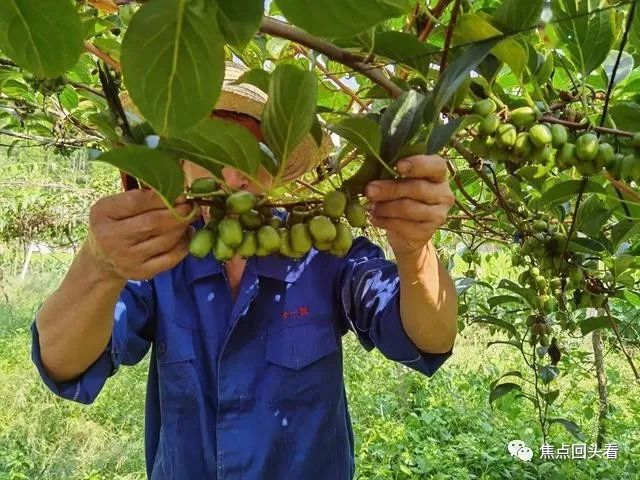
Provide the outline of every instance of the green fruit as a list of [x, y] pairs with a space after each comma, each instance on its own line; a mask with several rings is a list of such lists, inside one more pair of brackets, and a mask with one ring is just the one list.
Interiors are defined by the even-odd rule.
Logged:
[[259, 245], [258, 244], [258, 248], [256, 251], [255, 255], [259, 257], [265, 257], [274, 252], [272, 252], [265, 249]]
[[558, 289], [562, 287], [562, 281], [561, 279], [556, 277], [557, 278], [553, 278], [549, 283], [549, 285], [553, 290]]
[[551, 131], [552, 139], [551, 143], [554, 148], [558, 149], [564, 145], [568, 143], [568, 133], [566, 128], [562, 125], [557, 124], [553, 124], [550, 129]]
[[325, 195], [323, 203], [323, 214], [330, 218], [337, 219], [341, 217], [344, 214], [347, 203], [347, 196], [343, 192], [339, 191], [332, 191]]
[[240, 214], [251, 211], [256, 205], [257, 201], [256, 197], [252, 193], [244, 191], [240, 191], [232, 194], [226, 199], [227, 207], [237, 214]]
[[582, 161], [577, 164], [576, 169], [578, 173], [585, 177], [587, 177], [595, 174], [596, 172], [596, 167], [594, 162], [592, 161]]
[[292, 248], [296, 251], [300, 253], [304, 254], [310, 251], [313, 245], [313, 240], [306, 224], [295, 224], [291, 229], [290, 235]]
[[503, 124], [498, 127], [496, 134], [496, 141], [498, 145], [504, 148], [510, 148], [514, 146], [517, 138], [518, 134], [517, 130], [515, 126], [511, 124]]
[[615, 151], [613, 147], [608, 143], [601, 143], [598, 148], [598, 152], [595, 158], [594, 163], [596, 171], [599, 172], [608, 165], [612, 162], [615, 156]]
[[635, 133], [630, 143], [631, 148], [640, 149], [640, 132], [636, 133]]
[[194, 180], [190, 187], [190, 193], [197, 195], [209, 194], [215, 192], [219, 186], [217, 181], [212, 177], [203, 177]]
[[352, 202], [347, 205], [345, 212], [345, 216], [350, 225], [355, 228], [364, 228], [367, 223], [367, 214], [365, 208], [357, 202]]
[[554, 152], [552, 148], [548, 147], [541, 148], [543, 149], [535, 151], [531, 157], [534, 163], [542, 165], [545, 165], [552, 161], [554, 157]]
[[569, 277], [570, 281], [574, 286], [578, 286], [581, 285], [584, 279], [584, 274], [582, 270], [578, 267], [573, 267], [570, 271]]
[[535, 283], [537, 287], [539, 290], [543, 290], [546, 289], [547, 285], [547, 282], [545, 277], [541, 276], [537, 276], [535, 279]]
[[242, 243], [243, 237], [243, 229], [238, 219], [227, 217], [220, 222], [218, 226], [219, 238], [228, 246], [232, 248], [236, 248]]
[[533, 145], [531, 143], [529, 139], [529, 134], [526, 132], [522, 132], [517, 135], [516, 141], [514, 145], [514, 150], [517, 154], [526, 159], [531, 155], [533, 149]]
[[556, 156], [555, 163], [559, 169], [563, 170], [571, 168], [576, 165], [577, 161], [576, 154], [575, 156], [576, 149], [575, 145], [570, 143], [565, 143], [559, 150]]
[[313, 245], [316, 250], [321, 251], [329, 251], [332, 247], [332, 242], [320, 242], [316, 240], [314, 240]]
[[529, 131], [530, 139], [534, 146], [541, 149], [550, 144], [553, 139], [552, 134], [549, 128], [545, 125], [538, 124], [533, 126]]
[[493, 113], [486, 116], [482, 121], [479, 126], [479, 132], [483, 135], [491, 135], [496, 132], [496, 131], [500, 125], [501, 121], [499, 116]]
[[279, 251], [282, 256], [289, 258], [296, 259], [301, 258], [302, 254], [295, 251], [292, 247], [290, 235], [290, 231], [286, 228], [282, 228], [278, 231], [280, 238], [280, 246]]
[[262, 226], [264, 222], [262, 217], [259, 212], [255, 210], [251, 210], [251, 211], [243, 213], [239, 217], [240, 222], [245, 229], [250, 230], [258, 230]]
[[257, 210], [265, 220], [269, 220], [270, 219], [274, 216], [273, 213], [273, 208], [271, 207], [261, 207]]
[[481, 157], [485, 157], [489, 155], [490, 151], [489, 147], [487, 145], [486, 140], [478, 136], [470, 142], [469, 148], [473, 153]]
[[633, 155], [626, 155], [622, 161], [620, 171], [620, 176], [622, 180], [629, 181], [634, 181], [640, 179], [640, 158]]
[[287, 225], [292, 226], [304, 222], [308, 212], [307, 208], [296, 206], [290, 213], [287, 218]]
[[259, 249], [271, 253], [278, 251], [280, 247], [280, 236], [277, 230], [273, 226], [267, 225], [260, 228], [257, 234]]
[[272, 228], [276, 229], [280, 228], [283, 224], [283, 222], [281, 218], [276, 216], [274, 216], [269, 220], [269, 224]]
[[476, 114], [484, 117], [495, 112], [497, 110], [497, 106], [495, 102], [491, 99], [486, 99], [476, 102], [473, 106], [473, 112]]
[[233, 249], [229, 246], [219, 237], [218, 237], [214, 248], [213, 253], [216, 259], [221, 262], [225, 262], [231, 260], [235, 253]]
[[605, 297], [601, 295], [593, 295], [591, 301], [592, 299], [592, 307], [595, 308], [602, 308], [605, 302]]
[[333, 242], [337, 234], [336, 227], [327, 216], [317, 216], [309, 221], [309, 229], [312, 236], [317, 242]]
[[537, 112], [533, 108], [524, 106], [516, 109], [511, 112], [511, 116], [510, 120], [512, 124], [519, 128], [525, 128], [530, 126], [536, 121], [538, 117]]
[[545, 232], [547, 231], [549, 227], [547, 222], [543, 220], [537, 220], [533, 225], [533, 229], [538, 232]]
[[191, 240], [190, 243], [189, 250], [192, 255], [199, 258], [204, 258], [210, 253], [215, 243], [215, 232], [207, 228], [205, 228], [198, 231]]
[[576, 154], [577, 158], [583, 162], [589, 162], [595, 159], [598, 153], [599, 145], [599, 139], [595, 134], [591, 133], [587, 133], [580, 136], [576, 142]]
[[237, 250], [237, 254], [244, 258], [248, 258], [254, 256], [258, 249], [258, 242], [256, 233], [253, 231], [248, 231], [250, 232], [245, 232], [242, 243], [240, 245]]
[[539, 342], [542, 347], [549, 347], [550, 343], [549, 338], [546, 334], [540, 335]]
[[336, 229], [337, 233], [336, 237], [333, 242], [332, 249], [339, 251], [348, 251], [351, 247], [353, 243], [353, 237], [349, 228], [341, 223], [336, 225]]

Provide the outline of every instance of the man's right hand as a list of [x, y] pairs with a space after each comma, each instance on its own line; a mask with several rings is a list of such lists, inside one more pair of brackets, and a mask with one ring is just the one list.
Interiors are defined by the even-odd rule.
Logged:
[[[188, 255], [190, 239], [192, 235], [189, 221], [179, 219], [169, 210], [155, 191], [148, 189], [136, 189], [100, 199], [91, 207], [89, 222], [89, 234], [83, 248], [96, 265], [102, 278], [121, 281], [149, 279], [162, 272], [172, 268]], [[180, 197], [174, 204], [175, 209], [181, 217], [189, 217], [193, 223], [201, 213], [199, 207], [187, 202], [184, 197]], [[188, 216], [196, 208], [195, 216]]]

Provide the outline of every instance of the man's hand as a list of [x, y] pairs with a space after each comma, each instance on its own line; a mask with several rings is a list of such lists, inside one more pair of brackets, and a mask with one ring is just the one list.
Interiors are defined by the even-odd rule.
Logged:
[[[153, 190], [135, 189], [98, 200], [92, 207], [90, 213], [90, 232], [84, 247], [92, 262], [105, 278], [138, 280], [148, 279], [175, 266], [188, 254], [190, 238], [190, 222], [175, 217]], [[175, 209], [180, 216], [185, 217], [195, 208], [182, 197], [175, 202]], [[200, 214], [199, 207], [196, 206], [195, 218]]]
[[403, 178], [396, 180], [381, 180], [372, 182], [367, 186], [366, 194], [372, 203], [370, 211], [373, 225], [387, 231], [389, 242], [397, 257], [410, 255], [419, 251], [427, 245], [439, 227], [445, 223], [449, 211], [455, 200], [447, 178], [448, 174], [446, 160], [439, 156], [417, 155], [400, 160], [396, 168]]

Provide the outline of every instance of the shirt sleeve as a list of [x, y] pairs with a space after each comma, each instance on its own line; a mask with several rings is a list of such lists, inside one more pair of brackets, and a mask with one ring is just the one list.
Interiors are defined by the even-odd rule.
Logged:
[[339, 286], [347, 327], [353, 331], [365, 349], [371, 350], [375, 347], [388, 359], [401, 363], [430, 377], [435, 373], [452, 354], [452, 349], [446, 353], [436, 354], [421, 351], [405, 332], [400, 315], [400, 282], [396, 263], [386, 260], [382, 250], [364, 237], [359, 237], [341, 265], [339, 275]]
[[[44, 370], [40, 351], [39, 336], [35, 320], [32, 325], [32, 359], [45, 385], [54, 393], [62, 398], [85, 404], [91, 404], [96, 398], [102, 389], [107, 379], [115, 373], [121, 365], [134, 365], [143, 359], [150, 347], [151, 341], [149, 330], [154, 316], [154, 295], [152, 281], [129, 281], [122, 290], [116, 305], [114, 313], [114, 323], [111, 338], [105, 350], [97, 360], [82, 374], [75, 379], [63, 382], [57, 382], [51, 379]], [[36, 314], [36, 319], [42, 305], [42, 303]]]

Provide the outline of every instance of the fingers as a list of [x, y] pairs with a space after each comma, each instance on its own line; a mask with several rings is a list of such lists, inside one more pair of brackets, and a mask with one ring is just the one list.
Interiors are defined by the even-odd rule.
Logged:
[[170, 251], [185, 237], [189, 238], [189, 229], [192, 228], [188, 226], [186, 227], [178, 228], [150, 238], [137, 244], [131, 248], [131, 254], [138, 258], [143, 259], [146, 261], [153, 257], [163, 254]]
[[[163, 200], [154, 190], [148, 189], [134, 189], [119, 194], [104, 198], [98, 201], [95, 206], [99, 206], [100, 210], [103, 211], [106, 217], [116, 220], [126, 219], [132, 217], [148, 212], [161, 209], [168, 210]], [[186, 198], [182, 195], [174, 204], [178, 205], [186, 202]]]
[[447, 181], [448, 175], [447, 162], [441, 157], [437, 155], [417, 155], [402, 159], [397, 163], [397, 171], [407, 178], [421, 178], [426, 179], [432, 182], [438, 183]]
[[[118, 229], [126, 234], [126, 236], [134, 245], [150, 238], [178, 228], [186, 229], [189, 224], [178, 219], [166, 208], [155, 210], [130, 218], [125, 219], [118, 222]], [[192, 205], [188, 203], [183, 203], [174, 208], [180, 216], [187, 216], [193, 209]]]
[[438, 224], [442, 224], [446, 221], [447, 209], [437, 205], [430, 205], [411, 199], [401, 199], [393, 201], [377, 203], [371, 208], [370, 212], [373, 217], [386, 218], [393, 218], [407, 220], [413, 222], [432, 222]]
[[448, 183], [433, 183], [423, 179], [406, 179], [404, 180], [383, 180], [372, 182], [367, 186], [366, 193], [369, 199], [376, 203], [381, 202], [396, 200], [404, 198], [413, 199], [430, 205], [447, 204], [452, 205], [454, 198]]
[[146, 279], [150, 278], [160, 273], [168, 270], [174, 267], [184, 259], [189, 254], [189, 240], [187, 236], [184, 236], [174, 248], [170, 251], [153, 257], [143, 263], [140, 270], [140, 274]]

